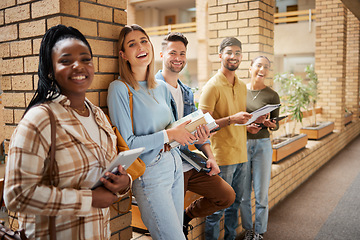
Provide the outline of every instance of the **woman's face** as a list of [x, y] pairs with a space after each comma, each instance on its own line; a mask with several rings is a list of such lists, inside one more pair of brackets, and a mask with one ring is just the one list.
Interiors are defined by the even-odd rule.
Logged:
[[268, 60], [265, 58], [257, 58], [251, 66], [249, 70], [250, 72], [251, 80], [255, 80], [255, 81], [264, 83], [264, 81], [266, 78], [269, 72], [270, 67], [269, 64]]
[[148, 39], [145, 34], [138, 30], [136, 30], [128, 33], [125, 37], [123, 44], [124, 51], [120, 51], [122, 58], [128, 61], [132, 67], [148, 66], [151, 62], [153, 57], [153, 52], [151, 43]]
[[85, 95], [86, 90], [90, 87], [94, 77], [94, 68], [92, 59], [89, 48], [80, 40], [71, 38], [67, 38], [59, 41], [54, 46], [52, 50], [52, 59], [54, 72], [54, 76], [60, 87], [61, 93], [69, 97], [75, 96], [76, 95], [81, 96]]

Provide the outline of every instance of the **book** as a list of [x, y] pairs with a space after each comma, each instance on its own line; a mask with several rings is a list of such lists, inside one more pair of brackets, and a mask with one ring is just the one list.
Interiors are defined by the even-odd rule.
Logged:
[[[288, 116], [286, 114], [285, 116], [281, 116], [272, 118], [269, 120], [272, 120], [276, 122], [276, 123], [282, 120]], [[257, 125], [260, 127], [264, 128], [268, 128], [262, 123], [258, 123]]]
[[254, 115], [244, 124], [235, 124], [235, 126], [248, 125], [257, 120], [259, 117], [271, 112], [272, 111], [280, 107], [282, 105], [280, 104], [269, 104], [267, 105], [262, 107], [250, 113], [250, 114]]
[[191, 151], [186, 148], [182, 148], [181, 150], [180, 148], [180, 153], [181, 157], [195, 168], [198, 172], [202, 171], [209, 172], [211, 171], [211, 169], [206, 167], [206, 164], [207, 158], [201, 154], [194, 152]]
[[[191, 120], [191, 122], [186, 125], [185, 129], [192, 134], [194, 134], [198, 126], [205, 124], [209, 129], [210, 131], [218, 127], [213, 117], [208, 113], [204, 114], [201, 110], [198, 110], [194, 112], [170, 124], [166, 127], [166, 129], [170, 129], [175, 127], [189, 120]], [[172, 147], [172, 148], [180, 145], [177, 141], [173, 141], [168, 144]]]
[[167, 126], [166, 129], [170, 129], [182, 124], [183, 123], [189, 120], [191, 120], [192, 121], [188, 124], [187, 124], [185, 128], [190, 132], [192, 132], [196, 130], [196, 127], [202, 124], [206, 124], [206, 121], [205, 121], [203, 112], [200, 110], [198, 110], [194, 112], [172, 123]]

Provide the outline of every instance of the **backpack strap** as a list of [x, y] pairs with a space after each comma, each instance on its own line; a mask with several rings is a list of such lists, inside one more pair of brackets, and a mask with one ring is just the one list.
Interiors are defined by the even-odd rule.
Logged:
[[[56, 159], [55, 161], [56, 144], [55, 146], [56, 140], [56, 122], [54, 114], [50, 107], [48, 105], [44, 105], [44, 106], [48, 113], [50, 118], [51, 138], [50, 155], [49, 172], [48, 172], [51, 185], [54, 185], [54, 179], [55, 163]], [[55, 216], [50, 216], [49, 219], [49, 228], [50, 240], [56, 240], [56, 229]]]
[[130, 113], [132, 122], [132, 129], [134, 132], [133, 117], [133, 93], [131, 92], [129, 87], [127, 83], [123, 80], [121, 80], [126, 86], [128, 90], [129, 98]]

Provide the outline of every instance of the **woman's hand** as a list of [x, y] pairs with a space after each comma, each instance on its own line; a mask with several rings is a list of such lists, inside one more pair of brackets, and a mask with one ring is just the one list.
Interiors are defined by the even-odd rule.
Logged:
[[264, 124], [264, 126], [271, 128], [276, 128], [277, 127], [276, 122], [275, 120], [267, 119], [266, 119], [263, 124]]
[[267, 118], [269, 115], [270, 114], [267, 114], [263, 115], [259, 117], [255, 120], [255, 123], [264, 123], [264, 122]]
[[123, 167], [120, 164], [118, 167], [119, 174], [117, 175], [114, 174], [110, 172], [105, 173], [105, 177], [106, 175], [108, 177], [108, 179], [102, 178], [100, 178], [100, 180], [104, 185], [106, 189], [115, 194], [116, 193], [122, 193], [129, 188], [131, 180], [130, 179], [130, 178]]
[[101, 186], [102, 187], [97, 187], [96, 189], [92, 190], [92, 207], [97, 208], [106, 208], [108, 207], [115, 202], [118, 198], [118, 197], [107, 189], [105, 187]]
[[104, 173], [109, 179], [101, 178], [99, 179], [104, 185], [93, 190], [92, 191], [92, 206], [98, 208], [104, 208], [108, 207], [118, 199], [117, 193], [124, 194], [130, 188], [131, 180], [123, 167], [120, 164], [118, 168], [119, 174], [120, 175], [116, 175], [110, 172]]
[[211, 134], [210, 135], [210, 131], [209, 128], [205, 125], [201, 125], [199, 126], [198, 126], [196, 131], [194, 135], [197, 139], [198, 141], [197, 140], [196, 144], [202, 144], [207, 141]]
[[247, 131], [252, 134], [257, 134], [262, 128], [260, 126], [255, 123], [252, 123], [246, 126], [247, 127]]
[[186, 130], [185, 127], [187, 124], [191, 122], [191, 120], [189, 120], [179, 125], [174, 128], [166, 130], [168, 137], [170, 142], [174, 140], [181, 144], [183, 146], [187, 145], [188, 144], [192, 144], [197, 138]]

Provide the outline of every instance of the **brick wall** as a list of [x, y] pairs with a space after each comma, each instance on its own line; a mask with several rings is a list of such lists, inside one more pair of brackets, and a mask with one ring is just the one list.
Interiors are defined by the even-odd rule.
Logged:
[[[246, 0], [239, 1], [235, 0], [208, 0], [209, 39], [208, 41], [209, 47], [210, 60], [212, 63], [211, 69], [213, 74], [220, 68], [220, 64], [218, 54], [218, 46], [225, 37], [237, 37], [242, 43], [243, 58], [238, 71], [237, 72], [238, 76], [248, 82], [249, 76], [248, 69], [250, 65], [250, 60], [259, 55], [266, 55], [273, 63], [274, 48], [273, 50], [274, 40], [274, 14], [275, 0], [258, 0], [254, 1]], [[273, 84], [269, 77], [266, 84], [269, 85]]]
[[346, 68], [346, 91], [345, 89], [346, 99], [345, 106], [351, 111], [353, 112], [353, 120], [358, 122], [359, 110], [359, 92], [360, 70], [360, 20], [353, 15], [350, 11], [348, 11], [347, 18], [347, 45]]
[[[5, 124], [4, 134], [6, 150], [12, 133], [24, 112], [25, 108], [31, 99], [37, 84], [38, 53], [41, 39], [46, 30], [55, 25], [62, 24], [79, 29], [87, 38], [92, 48], [94, 56], [95, 76], [93, 83], [88, 91], [87, 96], [94, 104], [106, 109], [106, 101], [108, 84], [118, 75], [117, 46], [118, 36], [122, 26], [126, 23], [126, 8], [127, 2], [122, 0], [18, 0], [0, 0], [0, 65], [1, 85], [4, 92], [2, 97], [4, 109], [3, 113]], [[120, 215], [112, 211], [111, 229], [113, 233], [112, 239], [130, 239], [132, 235], [132, 230], [130, 226], [131, 218], [131, 213]], [[120, 203], [120, 208], [126, 207], [128, 199]]]
[[315, 59], [316, 71], [318, 75], [320, 93], [319, 98], [318, 105], [322, 106], [324, 118], [335, 123], [335, 129], [340, 130], [344, 128], [345, 100], [345, 89], [346, 63], [346, 50], [347, 14], [347, 10], [340, 0], [316, 0], [316, 19], [317, 23], [316, 32], [316, 46]]

